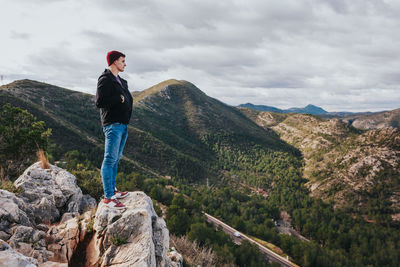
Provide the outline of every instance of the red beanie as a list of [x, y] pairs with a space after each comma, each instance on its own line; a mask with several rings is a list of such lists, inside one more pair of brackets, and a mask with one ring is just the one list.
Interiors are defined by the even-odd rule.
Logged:
[[113, 51], [115, 50], [108, 52], [106, 57], [108, 65], [109, 67], [114, 61], [119, 59], [120, 56], [124, 57], [126, 56], [122, 53], [118, 51]]

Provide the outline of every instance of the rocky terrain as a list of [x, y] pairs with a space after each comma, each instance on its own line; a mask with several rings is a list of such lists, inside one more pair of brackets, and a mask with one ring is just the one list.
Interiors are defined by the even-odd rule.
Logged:
[[394, 110], [377, 113], [365, 115], [357, 116], [347, 116], [342, 120], [349, 123], [356, 128], [367, 130], [365, 129], [380, 129], [386, 127], [391, 127], [400, 128], [400, 109], [396, 109]]
[[[238, 108], [249, 115], [252, 113], [258, 114], [260, 112], [268, 112], [275, 113], [274, 116], [278, 114], [296, 113], [307, 114], [312, 114], [324, 119], [328, 119], [337, 118], [358, 129], [366, 130], [371, 129], [380, 129], [386, 127], [400, 128], [400, 109], [376, 112], [345, 112], [347, 111], [339, 112], [328, 112], [319, 107], [309, 105], [304, 108], [293, 108], [284, 110], [270, 106], [258, 105], [254, 105], [250, 103], [238, 105]], [[269, 115], [264, 114], [259, 117], [262, 121], [262, 117]]]
[[[304, 175], [309, 181], [307, 185], [313, 196], [334, 202], [336, 207], [342, 207], [351, 212], [365, 215], [365, 219], [370, 215], [389, 215], [396, 221], [400, 221], [400, 186], [398, 178], [400, 177], [400, 131], [392, 127], [387, 127], [365, 131], [358, 130], [338, 119], [323, 120], [314, 116], [302, 114], [278, 114], [270, 112], [257, 112], [250, 110], [242, 109], [243, 113], [264, 128], [273, 130], [285, 141], [299, 149], [303, 154], [305, 162]], [[381, 203], [380, 211], [371, 214], [371, 210], [374, 203]]]
[[16, 193], [0, 190], [0, 266], [69, 266], [72, 261], [74, 266], [180, 266], [181, 262], [173, 262], [166, 256], [169, 251], [169, 233], [164, 221], [156, 215], [150, 198], [142, 192], [132, 192], [123, 200], [128, 209], [121, 211], [110, 210], [100, 203], [96, 208], [96, 201], [88, 195], [83, 195], [81, 189], [77, 186], [75, 177], [68, 172], [56, 166], [50, 165], [50, 169], [41, 169], [40, 163], [36, 163], [31, 166], [14, 182]]

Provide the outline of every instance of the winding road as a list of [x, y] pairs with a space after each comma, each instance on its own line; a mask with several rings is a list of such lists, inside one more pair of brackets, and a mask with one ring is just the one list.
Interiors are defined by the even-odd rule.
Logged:
[[[232, 240], [237, 244], [241, 244], [241, 242], [245, 239], [249, 241], [249, 242], [257, 245], [262, 253], [264, 253], [271, 262], [276, 262], [280, 264], [282, 266], [293, 267], [297, 267], [299, 266], [287, 260], [283, 257], [277, 254], [264, 246], [243, 234], [216, 218], [206, 213], [203, 214], [207, 217], [207, 221], [212, 223], [217, 226], [221, 226], [223, 231], [231, 236]], [[236, 232], [240, 233], [240, 237], [235, 236], [234, 233]]]

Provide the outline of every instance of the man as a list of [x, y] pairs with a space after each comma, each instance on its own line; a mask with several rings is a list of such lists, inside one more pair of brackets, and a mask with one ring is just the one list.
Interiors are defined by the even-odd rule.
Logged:
[[118, 76], [119, 72], [123, 72], [126, 66], [124, 53], [116, 51], [109, 51], [106, 58], [109, 68], [102, 73], [98, 80], [96, 98], [96, 105], [100, 110], [100, 114], [103, 131], [105, 135], [105, 149], [104, 158], [101, 169], [101, 173], [104, 192], [104, 202], [106, 206], [116, 209], [124, 209], [125, 207], [118, 199], [126, 197], [129, 192], [121, 192], [116, 189], [116, 179], [118, 164], [121, 157], [128, 133], [128, 124], [131, 116], [132, 110], [133, 99], [128, 89], [127, 81]]

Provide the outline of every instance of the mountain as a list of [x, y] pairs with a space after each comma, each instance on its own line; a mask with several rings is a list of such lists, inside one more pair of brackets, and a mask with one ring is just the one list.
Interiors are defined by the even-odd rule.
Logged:
[[[304, 177], [308, 179], [307, 185], [311, 192], [311, 196], [334, 202], [337, 207], [341, 207], [351, 213], [364, 214], [367, 219], [381, 216], [391, 216], [393, 220], [400, 220], [400, 185], [398, 181], [400, 174], [400, 131], [390, 127], [365, 131], [358, 130], [338, 119], [324, 120], [313, 116], [301, 114], [279, 114], [268, 112], [257, 112], [253, 110], [242, 109], [243, 113], [264, 128], [274, 130], [284, 140], [301, 150], [305, 160]], [[377, 202], [381, 205], [379, 212], [374, 206]]]
[[378, 113], [376, 112], [368, 112], [370, 111], [364, 112], [351, 112], [343, 111], [341, 112], [328, 112], [327, 114], [323, 115], [322, 115], [319, 117], [326, 118], [344, 117], [347, 116], [355, 116], [368, 115]]
[[396, 109], [394, 110], [381, 112], [369, 114], [346, 116], [342, 120], [346, 122], [357, 128], [366, 130], [369, 129], [378, 129], [391, 126], [396, 128], [400, 130], [400, 109]]
[[100, 146], [102, 134], [101, 129], [98, 125], [100, 124], [99, 116], [94, 105], [94, 96], [62, 88], [48, 84], [29, 80], [20, 80], [6, 85], [0, 86], [0, 105], [8, 103], [27, 110], [39, 119], [46, 122], [46, 126], [52, 129], [52, 140], [55, 144], [62, 145], [58, 149], [60, 154], [72, 149], [82, 150], [94, 155], [101, 154]]
[[249, 103], [245, 103], [247, 104], [241, 104], [237, 107], [241, 108], [241, 107], [245, 108], [249, 108], [260, 111], [267, 111], [279, 113], [285, 113], [285, 111], [281, 109], [270, 106], [260, 105], [256, 105]]
[[[52, 131], [50, 152], [58, 159], [64, 155], [66, 151], [76, 150], [89, 156], [89, 160], [93, 161], [100, 168], [103, 157], [104, 145], [104, 137], [101, 126], [99, 115], [99, 110], [95, 107], [94, 100], [94, 95], [87, 94], [48, 84], [30, 80], [20, 80], [0, 87], [0, 105], [8, 103], [27, 110], [40, 120], [44, 121]], [[138, 171], [153, 176], [161, 175], [144, 164], [140, 163], [136, 158], [145, 160], [150, 157], [148, 154], [159, 154], [160, 149], [170, 151], [168, 147], [156, 140], [149, 134], [130, 126], [129, 135], [134, 137], [128, 139], [129, 145], [135, 147], [135, 152], [126, 148], [124, 160], [121, 165], [121, 171], [126, 167], [131, 171]], [[154, 144], [151, 152], [143, 148], [148, 143]], [[152, 163], [157, 161], [148, 161]]]
[[281, 109], [269, 106], [261, 105], [254, 105], [250, 103], [245, 103], [247, 104], [242, 104], [237, 107], [240, 108], [250, 108], [259, 111], [267, 111], [279, 113], [300, 113], [318, 115], [328, 114], [328, 112], [321, 108], [310, 104], [303, 108], [297, 108]]
[[321, 108], [310, 104], [303, 108], [291, 108], [286, 110], [286, 112], [293, 113], [299, 113], [312, 114], [316, 115], [327, 114], [328, 112]]
[[[294, 148], [288, 145], [272, 132], [267, 132], [249, 119], [236, 109], [206, 95], [194, 85], [186, 81], [168, 80], [141, 92], [134, 92], [134, 108], [131, 122], [129, 126], [129, 136], [124, 153], [126, 161], [135, 170], [156, 176], [161, 175], [179, 177], [190, 180], [200, 180], [210, 176], [216, 179], [219, 168], [227, 159], [222, 157], [222, 150], [236, 151], [243, 150], [249, 150], [257, 144], [271, 151], [280, 151], [291, 154], [298, 153]], [[99, 119], [99, 112], [94, 103], [94, 96], [39, 82], [28, 80], [21, 80], [0, 87], [0, 104], [9, 103], [26, 109], [39, 119], [45, 121], [47, 126], [53, 129], [52, 141], [61, 147], [57, 150], [60, 155], [64, 152], [75, 149], [89, 154], [99, 167], [102, 163], [103, 136]]]
[[256, 144], [271, 152], [276, 151], [292, 154], [298, 153], [272, 132], [267, 132], [245, 116], [236, 109], [208, 96], [195, 86], [187, 81], [180, 81], [171, 79], [158, 84], [137, 94], [134, 100], [134, 110], [132, 123], [136, 128], [149, 133], [164, 143], [183, 153], [190, 159], [197, 163], [199, 167], [196, 171], [197, 177], [204, 177], [210, 174], [210, 170], [217, 170], [227, 164], [226, 154], [236, 151], [246, 151], [251, 152]]
[[[309, 115], [265, 112], [261, 112], [246, 108], [236, 109], [208, 96], [190, 82], [171, 79], [158, 84], [143, 91], [134, 93], [134, 109], [129, 129], [129, 136], [124, 154], [126, 167], [131, 171], [135, 170], [153, 176], [170, 176], [189, 181], [201, 181], [205, 178], [209, 178], [215, 182], [233, 177], [249, 184], [270, 188], [270, 182], [279, 176], [271, 173], [271, 167], [257, 165], [262, 159], [267, 162], [277, 157], [285, 160], [292, 157], [297, 159], [290, 164], [295, 167], [299, 162], [299, 149], [303, 154], [305, 161], [304, 176], [309, 180], [308, 184], [312, 195], [326, 200], [335, 199], [338, 206], [346, 206], [349, 202], [353, 208], [359, 205], [365, 214], [367, 209], [365, 205], [371, 197], [363, 191], [372, 190], [378, 183], [380, 172], [389, 172], [391, 176], [384, 184], [390, 188], [390, 193], [384, 198], [392, 203], [390, 214], [394, 215], [398, 210], [393, 201], [397, 201], [397, 185], [388, 186], [394, 181], [395, 169], [398, 163], [397, 140], [397, 131], [384, 129], [373, 132], [360, 132], [337, 119], [325, 120]], [[94, 105], [94, 96], [39, 82], [28, 80], [22, 80], [0, 87], [0, 104], [10, 103], [28, 110], [53, 130], [52, 141], [57, 144], [57, 152], [60, 156], [67, 151], [75, 149], [89, 154], [99, 167], [102, 159], [103, 143], [103, 134], [101, 130], [98, 111]], [[400, 110], [379, 114], [380, 118], [384, 118], [394, 125]], [[355, 191], [347, 186], [350, 182], [360, 184]], [[377, 169], [369, 176], [361, 169]], [[375, 143], [373, 138], [386, 141]], [[339, 161], [348, 162], [343, 165]], [[224, 170], [231, 170], [230, 174]]]
[[[323, 120], [313, 115], [261, 112], [245, 108], [237, 109], [207, 96], [196, 86], [186, 81], [168, 80], [143, 91], [132, 93], [135, 99], [132, 119], [129, 127], [129, 136], [117, 178], [118, 187], [124, 190], [139, 188], [161, 203], [169, 230], [179, 235], [187, 235], [200, 244], [210, 245], [224, 259], [221, 263], [237, 262], [240, 267], [248, 263], [248, 258], [258, 259], [257, 250], [246, 245], [238, 247], [228, 244], [228, 238], [204, 221], [202, 211], [209, 213], [244, 233], [278, 245], [300, 266], [352, 266], [383, 265], [398, 266], [400, 232], [396, 223], [398, 211], [398, 131], [392, 128], [369, 131], [358, 130], [339, 120]], [[70, 168], [83, 191], [92, 188], [97, 198], [101, 198], [101, 181], [99, 170], [103, 154], [103, 134], [100, 126], [98, 110], [94, 107], [94, 96], [43, 83], [27, 80], [22, 80], [0, 87], [0, 105], [7, 103], [26, 109], [53, 129], [52, 144], [49, 152], [55, 158], [77, 163]], [[312, 242], [305, 242], [293, 236], [278, 234], [282, 230], [273, 223], [282, 218], [297, 231]], [[82, 160], [69, 157], [71, 149], [79, 150], [72, 155], [82, 156]]]
[[313, 105], [308, 105], [303, 108], [292, 108], [283, 110], [275, 107], [260, 105], [254, 105], [250, 103], [238, 105], [238, 108], [248, 108], [257, 111], [265, 111], [277, 113], [292, 113], [309, 114], [316, 115], [321, 118], [326, 119], [339, 118], [350, 125], [354, 126], [356, 128], [365, 130], [370, 129], [378, 129], [389, 126], [400, 129], [400, 109], [390, 110], [392, 111], [370, 112], [328, 112], [321, 108]]

